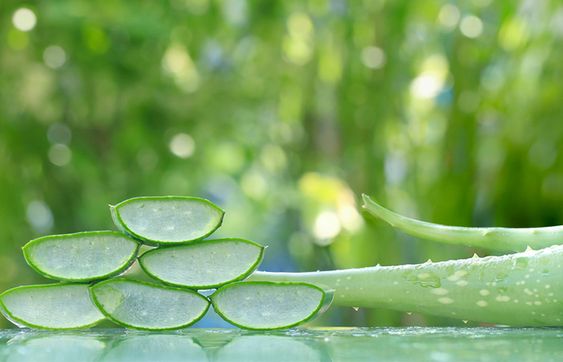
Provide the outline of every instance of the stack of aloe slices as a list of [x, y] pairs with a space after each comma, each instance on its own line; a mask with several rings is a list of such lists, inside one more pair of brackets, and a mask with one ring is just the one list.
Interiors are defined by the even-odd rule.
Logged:
[[[191, 325], [203, 317], [212, 303], [216, 312], [227, 321], [242, 328], [261, 330], [288, 328], [307, 321], [326, 309], [332, 300], [332, 294], [312, 284], [297, 282], [256, 282], [242, 281], [254, 272], [263, 259], [264, 246], [251, 241], [237, 238], [206, 239], [222, 225], [224, 211], [208, 200], [192, 197], [169, 196], [132, 198], [110, 207], [112, 218], [120, 231], [97, 231], [47, 236], [32, 240], [23, 247], [24, 256], [28, 264], [42, 276], [61, 282], [54, 284], [21, 286], [6, 291], [0, 295], [0, 311], [17, 326], [44, 329], [77, 329], [91, 327], [106, 318], [124, 327], [145, 330], [167, 330], [183, 328]], [[156, 282], [146, 282], [122, 276], [138, 259], [141, 269]], [[141, 244], [153, 247], [138, 257]], [[198, 291], [217, 289], [209, 298]]]

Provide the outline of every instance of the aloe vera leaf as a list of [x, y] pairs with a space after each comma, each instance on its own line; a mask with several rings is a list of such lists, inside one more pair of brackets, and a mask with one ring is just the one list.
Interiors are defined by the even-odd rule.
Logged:
[[119, 274], [127, 269], [135, 260], [139, 246], [136, 241], [119, 232], [109, 231], [94, 231], [70, 234], [46, 236], [32, 240], [23, 247], [23, 253], [26, 261], [36, 271], [47, 278], [70, 282], [89, 281], [107, 278]]
[[45, 335], [36, 337], [26, 338], [22, 340], [11, 340], [8, 358], [2, 361], [11, 362], [21, 361], [26, 362], [30, 361], [37, 362], [70, 361], [90, 362], [99, 361], [107, 344], [92, 336], [70, 335], [54, 335]]
[[443, 225], [422, 221], [404, 216], [387, 209], [364, 194], [363, 199], [363, 207], [368, 213], [409, 234], [418, 237], [439, 242], [500, 250], [523, 251], [529, 246], [536, 248], [541, 248], [563, 243], [563, 225], [546, 227], [532, 228], [479, 227], [463, 227]]
[[390, 266], [380, 266], [356, 269], [301, 273], [270, 273], [256, 272], [251, 276], [251, 280], [305, 282], [335, 289], [335, 305], [354, 307], [377, 307], [409, 312], [416, 312], [465, 320], [519, 326], [563, 326], [563, 245], [558, 245], [538, 250], [528, 250], [524, 252], [501, 256], [494, 256], [412, 265]]
[[128, 335], [121, 341], [110, 349], [103, 359], [104, 362], [117, 361], [123, 362], [124, 361], [140, 362], [145, 361], [149, 362], [158, 361], [165, 361], [169, 362], [176, 361], [208, 361], [205, 351], [188, 336], [184, 335], [156, 334], [142, 334], [140, 335]]
[[140, 265], [147, 274], [167, 284], [182, 286], [198, 289], [208, 289], [215, 288], [224, 284], [243, 279], [255, 270], [263, 259], [264, 247], [249, 240], [234, 238], [207, 240], [191, 244], [154, 249], [147, 252], [139, 258]]
[[92, 302], [89, 296], [88, 285], [82, 284], [47, 284], [45, 285], [34, 285], [15, 287], [0, 294], [0, 309], [8, 320], [20, 327], [28, 327], [42, 329], [61, 330], [87, 328], [92, 326], [105, 318]]
[[209, 307], [209, 301], [201, 295], [191, 290], [165, 286], [123, 278], [115, 278], [98, 283], [90, 287], [91, 295], [94, 302], [107, 318], [120, 325], [131, 328], [143, 330], [167, 330], [184, 328], [196, 322], [203, 317]]
[[224, 286], [217, 290], [211, 297], [214, 310], [224, 319], [230, 323], [241, 328], [257, 330], [268, 330], [289, 328], [305, 322], [314, 317], [332, 298], [331, 294], [314, 285], [300, 282], [296, 283], [250, 282], [235, 282]]
[[137, 197], [126, 200], [110, 208], [114, 222], [123, 231], [151, 245], [186, 243], [205, 238], [213, 233], [222, 223], [224, 211], [210, 201], [201, 198], [180, 196], [154, 196], [152, 197]]

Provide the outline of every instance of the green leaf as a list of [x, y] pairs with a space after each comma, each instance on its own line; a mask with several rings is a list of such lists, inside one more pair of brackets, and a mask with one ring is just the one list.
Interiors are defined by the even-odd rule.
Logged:
[[126, 200], [110, 208], [115, 223], [120, 229], [150, 245], [187, 243], [196, 240], [202, 239], [212, 234], [222, 223], [224, 211], [209, 201], [201, 198], [180, 196], [164, 196], [160, 197], [139, 197]]
[[217, 290], [211, 297], [215, 311], [227, 321], [239, 327], [248, 329], [261, 330], [281, 329], [295, 326], [311, 319], [327, 305], [332, 298], [332, 294], [326, 292], [321, 288], [311, 284], [303, 283], [246, 282], [236, 282], [225, 286]]
[[104, 317], [92, 302], [89, 296], [88, 285], [82, 284], [49, 284], [43, 285], [20, 286], [6, 291], [0, 295], [0, 304], [2, 311], [6, 318], [16, 325], [42, 329], [50, 329], [57, 330], [87, 328], [101, 321]]
[[203, 317], [209, 306], [209, 301], [201, 295], [191, 290], [164, 286], [123, 278], [117, 278], [98, 283], [90, 287], [92, 298], [94, 302], [105, 316], [116, 323], [126, 327], [144, 330], [166, 330], [184, 328], [196, 322]]
[[28, 242], [23, 248], [24, 257], [28, 264], [39, 273], [47, 278], [65, 281], [89, 281], [111, 277], [124, 271], [134, 262], [139, 246], [136, 241], [119, 232], [105, 231], [94, 231], [70, 234], [45, 236]]
[[263, 257], [264, 247], [251, 241], [237, 238], [206, 240], [192, 244], [154, 249], [147, 252], [139, 258], [140, 265], [147, 274], [167, 284], [182, 286], [198, 289], [212, 289], [227, 283], [243, 279], [253, 272], [261, 262]]
[[500, 250], [523, 251], [528, 247], [542, 248], [563, 243], [563, 225], [555, 226], [532, 228], [481, 227], [463, 227], [437, 224], [410, 218], [387, 209], [363, 193], [363, 207], [369, 214], [382, 220], [394, 227], [408, 234], [425, 239], [457, 245], [462, 245]]

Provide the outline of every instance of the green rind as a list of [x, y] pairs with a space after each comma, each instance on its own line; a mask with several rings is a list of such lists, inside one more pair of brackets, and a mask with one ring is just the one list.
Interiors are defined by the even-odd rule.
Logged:
[[[123, 233], [114, 231], [89, 231], [85, 232], [82, 232], [66, 234], [50, 235], [34, 239], [25, 244], [22, 248], [23, 254], [27, 264], [35, 271], [46, 278], [66, 282], [88, 282], [105, 279], [118, 275], [125, 271], [135, 262], [140, 246], [140, 244], [134, 239]], [[55, 239], [70, 238], [84, 236], [88, 236], [91, 235], [112, 235], [122, 237], [136, 244], [136, 247], [127, 262], [122, 265], [117, 269], [109, 273], [103, 275], [87, 278], [65, 278], [52, 275], [42, 270], [33, 260], [31, 256], [28, 252], [28, 249], [35, 245], [45, 240]]]
[[[90, 292], [90, 296], [93, 302], [103, 315], [109, 320], [117, 324], [127, 328], [145, 331], [167, 331], [183, 329], [192, 325], [202, 319], [209, 309], [211, 304], [208, 298], [196, 292], [189, 289], [166, 286], [128, 278], [121, 277], [103, 281], [90, 286], [89, 288]], [[145, 285], [156, 288], [179, 291], [196, 295], [200, 297], [207, 302], [207, 306], [200, 315], [188, 323], [174, 327], [160, 328], [151, 328], [134, 326], [121, 321], [115, 318], [103, 308], [103, 307], [96, 297], [95, 292], [95, 287], [105, 284], [114, 283], [124, 281]]]
[[278, 273], [256, 272], [250, 276], [250, 280], [307, 282], [335, 290], [335, 305], [351, 307], [383, 308], [407, 312], [415, 312], [451, 318], [506, 325], [531, 327], [536, 326], [563, 327], [563, 244], [542, 249], [501, 256], [475, 257], [468, 259], [410, 265], [388, 266], [379, 266], [366, 268], [303, 273]]
[[[258, 331], [279, 330], [291, 328], [302, 324], [314, 318], [318, 313], [327, 309], [328, 308], [327, 302], [327, 294], [325, 290], [317, 285], [310, 283], [298, 281], [244, 281], [242, 282], [236, 282], [223, 286], [210, 296], [211, 303], [213, 306], [215, 312], [222, 318], [229, 323], [237, 327], [244, 329]], [[305, 318], [297, 322], [282, 326], [270, 328], [256, 328], [249, 326], [242, 325], [228, 318], [221, 310], [216, 303], [214, 297], [226, 289], [238, 286], [243, 284], [246, 285], [277, 285], [281, 286], [296, 285], [306, 286], [320, 291], [322, 294], [321, 300], [313, 312]], [[328, 303], [330, 305], [331, 300]]]
[[84, 325], [80, 325], [75, 327], [63, 328], [54, 328], [42, 326], [27, 322], [13, 315], [6, 306], [3, 301], [3, 297], [7, 294], [14, 291], [18, 290], [31, 289], [36, 289], [55, 286], [56, 285], [67, 285], [73, 283], [57, 283], [53, 284], [29, 285], [15, 287], [5, 291], [0, 294], [0, 307], [2, 311], [8, 314], [9, 318], [23, 325], [31, 328], [54, 331], [66, 331], [80, 329], [85, 329], [90, 328], [96, 325], [105, 318], [102, 318], [92, 323]]
[[[121, 230], [145, 244], [154, 246], [181, 245], [204, 239], [214, 233], [222, 224], [225, 215], [225, 211], [209, 200], [203, 198], [187, 196], [145, 196], [143, 197], [136, 197], [125, 200], [115, 205], [109, 205], [112, 218], [116, 226]], [[134, 232], [125, 224], [120, 215], [119, 208], [128, 203], [143, 200], [158, 200], [160, 199], [195, 200], [206, 203], [220, 213], [220, 217], [218, 222], [214, 228], [204, 235], [194, 239], [179, 241], [172, 241], [152, 240], [142, 236]]]
[[384, 207], [363, 193], [363, 208], [370, 214], [407, 233], [414, 236], [438, 242], [499, 250], [523, 251], [529, 246], [536, 248], [542, 248], [554, 245], [563, 244], [563, 225], [546, 227], [532, 228], [481, 227], [462, 227], [436, 224], [407, 217], [394, 212]]
[[[246, 239], [236, 238], [220, 238], [222, 239], [203, 240], [199, 240], [189, 244], [153, 249], [146, 252], [138, 258], [139, 262], [139, 265], [144, 272], [151, 277], [161, 282], [166, 285], [189, 288], [198, 290], [213, 289], [234, 282], [243, 280], [253, 273], [263, 261], [265, 246]], [[205, 285], [187, 285], [169, 282], [160, 278], [149, 270], [144, 264], [144, 257], [149, 254], [163, 252], [169, 249], [187, 247], [200, 243], [209, 243], [225, 241], [229, 241], [230, 240], [244, 242], [258, 247], [260, 251], [259, 255], [255, 262], [251, 265], [247, 271], [235, 278], [221, 283]]]

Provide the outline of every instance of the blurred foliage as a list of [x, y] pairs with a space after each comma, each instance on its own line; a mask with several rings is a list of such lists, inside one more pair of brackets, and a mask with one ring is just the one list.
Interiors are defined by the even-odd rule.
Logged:
[[[3, 0], [0, 5], [0, 289], [26, 283], [46, 282], [26, 267], [19, 248], [30, 239], [44, 234], [113, 228], [106, 205], [132, 196], [174, 194], [204, 196], [228, 210], [221, 235], [246, 237], [270, 245], [263, 270], [309, 270], [395, 264], [469, 257], [476, 251], [413, 239], [377, 221], [362, 218], [357, 206], [360, 192], [370, 193], [391, 209], [436, 222], [460, 225], [539, 226], [563, 223], [563, 158], [558, 156], [563, 143], [563, 69], [563, 3], [543, 0], [499, 1], [484, 0], [452, 1], [316, 0], [302, 1], [199, 0], [90, 2], [74, 0], [37, 1]], [[378, 310], [338, 310], [321, 323], [354, 325], [457, 324], [461, 322]]]

